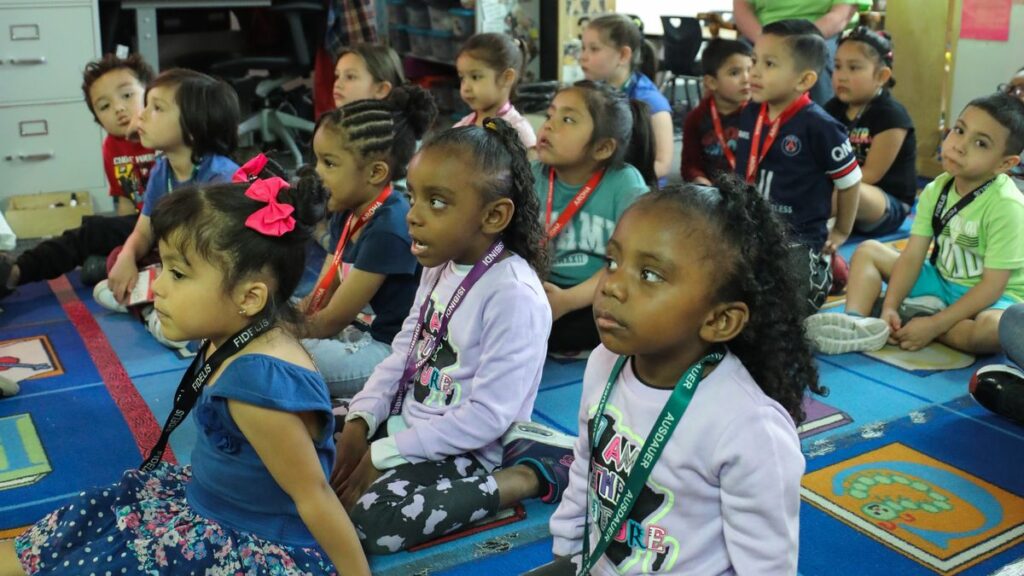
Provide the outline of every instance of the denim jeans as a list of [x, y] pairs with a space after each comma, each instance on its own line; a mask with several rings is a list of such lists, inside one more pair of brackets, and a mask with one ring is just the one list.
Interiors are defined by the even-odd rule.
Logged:
[[1014, 305], [1005, 310], [1000, 320], [999, 331], [1000, 342], [1010, 360], [1024, 368], [1024, 303]]
[[307, 339], [302, 341], [303, 345], [312, 357], [325, 381], [332, 397], [350, 398], [359, 392], [377, 365], [391, 353], [391, 345], [373, 339], [369, 333], [349, 327], [336, 337], [329, 339]]

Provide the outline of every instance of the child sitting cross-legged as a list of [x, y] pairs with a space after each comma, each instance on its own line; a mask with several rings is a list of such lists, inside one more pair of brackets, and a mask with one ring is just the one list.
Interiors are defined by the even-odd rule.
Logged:
[[[805, 324], [809, 338], [821, 352], [832, 354], [880, 349], [887, 341], [905, 350], [919, 350], [935, 340], [970, 353], [995, 353], [999, 351], [998, 325], [1004, 309], [1024, 299], [1024, 245], [1019, 238], [1024, 222], [1024, 199], [1005, 172], [1019, 163], [1024, 142], [1024, 103], [1006, 93], [997, 93], [970, 101], [941, 145], [944, 172], [922, 192], [909, 241], [902, 254], [874, 240], [863, 243], [853, 255], [845, 314], [823, 314], [810, 317]], [[878, 317], [870, 317], [885, 280], [889, 283]], [[936, 245], [929, 258], [929, 247], [934, 240]]]

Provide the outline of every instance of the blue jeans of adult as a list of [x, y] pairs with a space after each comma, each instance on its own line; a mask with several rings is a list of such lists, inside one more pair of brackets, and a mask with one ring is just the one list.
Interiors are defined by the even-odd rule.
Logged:
[[1024, 303], [1013, 305], [1004, 311], [999, 324], [999, 332], [1000, 342], [1010, 360], [1020, 366], [1024, 367]]
[[360, 391], [378, 364], [386, 358], [392, 351], [391, 345], [372, 338], [369, 333], [350, 328], [345, 330], [335, 338], [325, 339], [306, 339], [301, 342], [313, 359], [328, 387], [331, 396], [338, 398], [352, 398]]

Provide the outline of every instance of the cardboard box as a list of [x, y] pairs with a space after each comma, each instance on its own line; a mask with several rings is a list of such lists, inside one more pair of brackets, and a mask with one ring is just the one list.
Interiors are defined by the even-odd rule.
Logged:
[[[4, 217], [18, 238], [42, 238], [56, 236], [67, 230], [79, 227], [83, 216], [93, 214], [92, 199], [87, 191], [75, 191], [13, 196], [9, 198]], [[72, 206], [72, 194], [76, 203]]]

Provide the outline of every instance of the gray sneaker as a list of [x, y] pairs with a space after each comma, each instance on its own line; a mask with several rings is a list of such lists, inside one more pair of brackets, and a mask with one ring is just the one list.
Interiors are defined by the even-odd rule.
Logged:
[[903, 302], [898, 309], [898, 313], [901, 321], [905, 324], [911, 320], [918, 317], [935, 315], [943, 310], [948, 306], [938, 297], [926, 295], [912, 298], [905, 298]]
[[887, 323], [878, 318], [853, 316], [840, 313], [817, 313], [804, 320], [804, 328], [806, 336], [816, 351], [828, 355], [843, 354], [857, 352], [877, 351], [886, 345], [890, 330]]
[[10, 397], [16, 395], [20, 389], [18, 383], [17, 383], [0, 375], [0, 398]]

